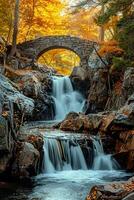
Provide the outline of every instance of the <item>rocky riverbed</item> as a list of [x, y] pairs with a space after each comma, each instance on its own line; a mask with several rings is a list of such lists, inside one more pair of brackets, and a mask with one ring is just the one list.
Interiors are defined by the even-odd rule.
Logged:
[[[54, 103], [52, 96], [52, 76], [56, 74], [54, 71], [37, 64], [34, 64], [26, 69], [17, 69], [16, 71], [12, 71], [7, 68], [6, 74], [0, 74], [0, 176], [1, 180], [6, 179], [27, 179], [40, 173], [43, 159], [43, 146], [44, 140], [40, 130], [40, 125], [33, 129], [27, 128], [24, 125], [29, 122], [44, 120], [52, 120], [55, 114]], [[87, 134], [91, 136], [97, 135], [101, 137], [105, 153], [112, 154], [114, 158], [118, 161], [122, 169], [133, 172], [134, 170], [134, 71], [132, 68], [128, 69], [122, 74], [115, 77], [112, 75], [109, 77], [108, 69], [106, 69], [99, 64], [99, 68], [95, 68], [89, 67], [88, 70], [81, 67], [74, 68], [70, 78], [74, 88], [81, 92], [86, 100], [84, 111], [83, 113], [75, 113], [73, 112], [67, 115], [63, 121], [54, 125], [54, 128], [74, 133], [78, 132], [82, 134]], [[105, 198], [118, 199], [125, 198], [131, 192], [134, 190], [133, 178], [127, 183], [122, 183], [124, 187], [123, 195], [119, 196], [113, 190], [114, 185], [109, 185], [114, 195], [109, 197], [105, 196], [110, 194], [105, 186], [101, 187], [98, 186], [92, 189], [87, 199], [97, 199], [105, 197]], [[127, 184], [130, 189], [129, 192], [126, 188]], [[115, 189], [122, 186], [115, 185]], [[93, 197], [94, 192], [97, 196]], [[89, 187], [87, 183], [85, 187]]]

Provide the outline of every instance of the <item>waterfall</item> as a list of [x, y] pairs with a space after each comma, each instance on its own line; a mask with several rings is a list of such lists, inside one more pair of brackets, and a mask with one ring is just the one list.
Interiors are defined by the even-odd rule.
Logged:
[[71, 112], [81, 112], [84, 106], [85, 101], [84, 100], [84, 99], [80, 93], [76, 91], [74, 91], [71, 81], [69, 77], [65, 76], [66, 77], [53, 77], [53, 82], [52, 97], [54, 101], [55, 109], [55, 119], [58, 120], [63, 120], [68, 113]]
[[93, 167], [94, 170], [114, 170], [118, 168], [119, 167], [115, 160], [114, 160], [110, 154], [106, 155], [104, 152], [101, 140], [100, 138], [94, 138], [93, 141], [94, 156]]
[[51, 173], [56, 171], [67, 170], [78, 170], [80, 169], [87, 170], [87, 167], [85, 159], [83, 153], [79, 144], [78, 143], [70, 142], [70, 140], [61, 140], [54, 138], [45, 138], [44, 145], [44, 170], [42, 170], [46, 173]]

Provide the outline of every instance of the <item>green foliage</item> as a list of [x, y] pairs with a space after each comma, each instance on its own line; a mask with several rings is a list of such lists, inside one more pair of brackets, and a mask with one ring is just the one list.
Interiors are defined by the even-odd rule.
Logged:
[[122, 71], [124, 71], [126, 68], [131, 67], [132, 67], [132, 65], [130, 61], [131, 60], [126, 60], [122, 57], [113, 57], [112, 61], [113, 65], [111, 70]]
[[126, 59], [131, 60], [133, 61], [134, 59], [134, 11], [132, 14], [126, 17], [124, 17], [118, 22], [117, 27], [117, 39], [121, 48], [125, 51], [125, 54], [124, 55]]
[[126, 67], [130, 67], [134, 66], [134, 11], [133, 7], [134, 3], [134, 0], [102, 0], [103, 3], [105, 8], [104, 11], [104, 13], [100, 13], [96, 20], [98, 25], [104, 25], [108, 22], [110, 21], [113, 16], [118, 16], [118, 20], [117, 24], [115, 28], [115, 39], [116, 39], [118, 43], [120, 48], [123, 49], [124, 52], [122, 57], [114, 57], [113, 60], [113, 65], [112, 67], [117, 70], [122, 70], [126, 68]]

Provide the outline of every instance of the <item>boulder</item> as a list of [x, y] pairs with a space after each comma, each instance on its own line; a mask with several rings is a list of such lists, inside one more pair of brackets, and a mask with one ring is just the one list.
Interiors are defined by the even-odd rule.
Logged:
[[116, 148], [115, 146], [116, 154], [114, 156], [120, 165], [124, 168], [128, 170], [134, 171], [134, 130], [129, 130], [131, 131], [123, 131], [118, 134], [118, 140], [116, 140]]
[[126, 200], [132, 199], [133, 195], [134, 187], [134, 179], [129, 179], [128, 181], [124, 182], [114, 182], [109, 184], [98, 186], [94, 186], [91, 190], [89, 194], [87, 195], [86, 200], [99, 200], [101, 199], [106, 200], [110, 199], [108, 200], [120, 200], [125, 199], [123, 200], [127, 199]]
[[6, 172], [9, 167], [9, 164], [12, 158], [13, 154], [13, 149], [14, 143], [12, 138], [11, 133], [8, 129], [8, 124], [6, 119], [1, 116], [0, 117], [0, 175], [5, 172]]
[[87, 93], [90, 87], [91, 77], [90, 69], [88, 69], [88, 70], [81, 67], [74, 67], [72, 72], [70, 76], [70, 78], [73, 84], [75, 90], [79, 91], [85, 96], [87, 96]]
[[18, 140], [22, 142], [27, 142], [32, 144], [39, 152], [42, 151], [44, 142], [43, 141], [43, 136], [40, 132], [39, 129], [35, 128], [32, 128], [23, 126], [23, 128], [22, 126], [18, 135]]
[[34, 97], [36, 98], [40, 92], [41, 88], [41, 79], [43, 79], [42, 75], [40, 74], [38, 74], [33, 72], [29, 72], [27, 73], [23, 76], [21, 77], [17, 80], [18, 84], [18, 85], [20, 89], [23, 93], [24, 95], [32, 98]]
[[34, 99], [35, 104], [35, 108], [33, 113], [33, 117], [32, 120], [49, 120], [53, 118], [53, 101], [50, 95], [52, 90], [52, 80], [48, 73], [42, 73], [39, 71], [32, 71], [28, 73], [27, 73], [23, 76], [18, 78], [16, 81], [19, 86], [20, 89], [23, 93], [25, 95], [33, 99]]
[[1, 116], [0, 117], [0, 152], [4, 152], [9, 153], [11, 151], [12, 147], [12, 138], [11, 133], [8, 129], [8, 123], [6, 119]]
[[35, 108], [33, 114], [33, 119], [36, 120], [50, 120], [54, 118], [54, 105], [53, 98], [50, 96], [46, 94], [40, 94], [40, 96], [36, 99], [35, 100]]
[[93, 131], [95, 133], [96, 129], [97, 131], [101, 123], [103, 117], [104, 117], [102, 113], [98, 114], [91, 114], [87, 115], [75, 113], [70, 113], [66, 116], [65, 120], [62, 120], [64, 121], [60, 123], [60, 129], [66, 131], [82, 132], [86, 132], [90, 131], [89, 132]]
[[134, 90], [134, 68], [129, 68], [125, 71], [124, 78], [122, 86], [122, 101], [125, 103], [129, 97], [133, 94]]
[[0, 152], [0, 176], [1, 176], [5, 173], [7, 173], [11, 166], [11, 161], [13, 157], [13, 152], [9, 152], [11, 153], [7, 153], [1, 154]]
[[34, 107], [34, 100], [31, 99], [25, 96], [19, 92], [16, 85], [7, 78], [2, 75], [0, 75], [0, 89], [1, 93], [4, 97], [4, 103], [10, 104], [9, 103], [9, 101], [11, 105], [12, 104], [16, 105], [16, 106], [20, 112], [25, 114], [26, 115], [32, 115], [32, 114]]
[[16, 148], [16, 152], [17, 154], [14, 162], [12, 166], [12, 175], [16, 177], [25, 178], [29, 178], [31, 176], [36, 175], [38, 171], [40, 155], [38, 150], [34, 148], [34, 147], [31, 143], [25, 142], [21, 142], [23, 143], [18, 142]]
[[99, 112], [104, 111], [108, 98], [108, 70], [106, 69], [100, 69], [95, 72], [93, 77], [92, 80], [90, 89], [88, 94], [87, 103], [88, 101], [86, 113], [87, 114], [91, 113], [95, 113]]

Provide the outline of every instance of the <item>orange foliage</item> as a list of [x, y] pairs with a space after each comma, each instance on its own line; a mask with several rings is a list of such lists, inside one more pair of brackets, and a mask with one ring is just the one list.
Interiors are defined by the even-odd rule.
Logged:
[[122, 49], [118, 47], [118, 45], [117, 41], [113, 40], [111, 40], [109, 41], [103, 42], [101, 45], [101, 47], [99, 51], [99, 54], [102, 56], [106, 55], [108, 53], [112, 53], [120, 55], [122, 52], [123, 54], [123, 50]]
[[59, 0], [37, 0], [39, 1], [31, 0], [23, 0], [21, 1], [20, 10], [21, 11], [20, 18], [20, 22], [18, 40], [20, 42], [26, 40], [27, 40], [46, 35], [59, 35], [64, 34], [65, 36], [68, 32], [68, 30], [66, 27], [68, 22], [67, 19], [68, 15], [64, 12], [65, 7], [66, 7], [65, 3], [64, 3]]
[[92, 9], [91, 8], [86, 10], [84, 9], [80, 10], [79, 12], [72, 15], [71, 16], [70, 18], [69, 29], [70, 34], [80, 37], [84, 38], [85, 39], [94, 40], [98, 40], [99, 28], [95, 23], [94, 18], [97, 12], [98, 12], [98, 8], [97, 10], [96, 8]]
[[80, 60], [80, 58], [73, 52], [68, 50], [62, 49], [56, 49], [49, 51], [44, 54], [39, 58], [38, 62], [46, 65], [50, 67], [53, 67], [59, 74], [70, 75], [71, 72], [74, 66], [79, 66]]

